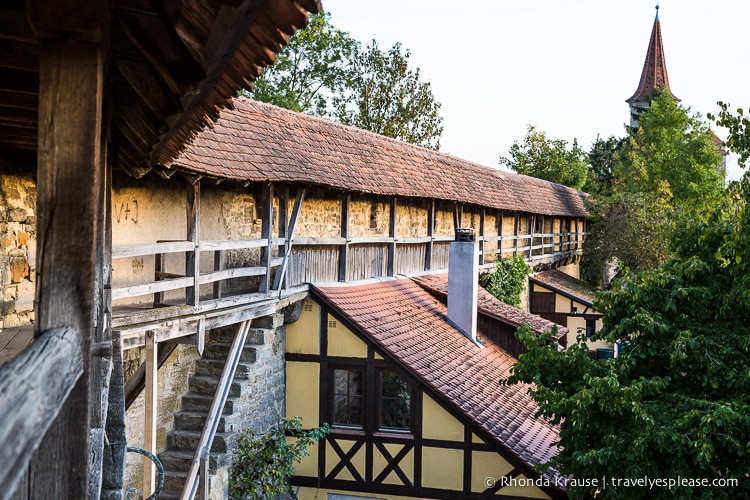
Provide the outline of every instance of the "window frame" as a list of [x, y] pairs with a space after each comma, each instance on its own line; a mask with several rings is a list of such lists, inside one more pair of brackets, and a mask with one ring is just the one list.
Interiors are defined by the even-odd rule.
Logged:
[[[377, 374], [377, 386], [374, 396], [376, 399], [375, 403], [374, 426], [375, 432], [383, 434], [412, 434], [414, 429], [415, 415], [414, 400], [415, 402], [415, 390], [413, 384], [410, 384], [407, 378], [397, 371], [389, 367], [378, 368], [376, 372]], [[383, 374], [389, 373], [395, 376], [404, 383], [408, 391], [409, 414], [407, 427], [402, 428], [398, 427], [387, 427], [383, 425], [383, 421], [382, 404], [384, 399], [382, 391], [383, 389]], [[397, 398], [387, 398], [395, 400]]]
[[[367, 385], [367, 370], [365, 366], [360, 366], [344, 364], [340, 364], [329, 366], [328, 383], [327, 408], [328, 420], [331, 426], [337, 430], [362, 431], [366, 429], [368, 420], [367, 415], [369, 407]], [[360, 373], [361, 377], [361, 393], [360, 424], [340, 423], [335, 423], [335, 403], [336, 399], [335, 386], [336, 370], [351, 372], [355, 371]]]

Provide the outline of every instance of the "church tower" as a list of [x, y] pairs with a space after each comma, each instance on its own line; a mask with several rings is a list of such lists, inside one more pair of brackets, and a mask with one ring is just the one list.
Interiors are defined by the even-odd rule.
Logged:
[[638, 87], [633, 96], [625, 101], [629, 103], [631, 112], [630, 127], [638, 128], [638, 114], [649, 107], [650, 99], [658, 92], [664, 91], [668, 92], [679, 102], [670, 91], [662, 40], [659, 16], [659, 7], [657, 3], [656, 8], [656, 15], [642, 73]]

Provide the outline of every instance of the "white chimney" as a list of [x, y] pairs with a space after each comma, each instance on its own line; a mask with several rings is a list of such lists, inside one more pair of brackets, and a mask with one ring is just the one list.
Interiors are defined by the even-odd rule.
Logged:
[[450, 244], [448, 285], [448, 321], [471, 340], [479, 345], [476, 335], [477, 323], [477, 298], [478, 276], [479, 252], [475, 240], [474, 230], [470, 228], [457, 228], [455, 241]]

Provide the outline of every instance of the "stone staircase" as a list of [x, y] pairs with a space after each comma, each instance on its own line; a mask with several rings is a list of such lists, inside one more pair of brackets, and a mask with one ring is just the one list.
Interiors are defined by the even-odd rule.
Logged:
[[[158, 455], [165, 468], [165, 480], [164, 487], [158, 498], [166, 500], [178, 499], [181, 493], [201, 435], [237, 326], [209, 331], [202, 358], [197, 361], [195, 372], [189, 379], [189, 392], [182, 397], [182, 409], [174, 415], [174, 429], [167, 437], [167, 449]], [[217, 472], [224, 474], [221, 482], [226, 483], [231, 459], [231, 450], [236, 445], [240, 428], [246, 416], [236, 408], [243, 398], [247, 398], [252, 386], [251, 380], [254, 376], [253, 365], [256, 361], [257, 351], [265, 342], [272, 330], [250, 327], [243, 349], [211, 449], [209, 464], [210, 475], [214, 481]]]

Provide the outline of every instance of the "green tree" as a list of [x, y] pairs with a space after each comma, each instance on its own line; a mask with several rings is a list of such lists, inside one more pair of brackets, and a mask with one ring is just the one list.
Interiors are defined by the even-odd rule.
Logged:
[[433, 96], [429, 82], [420, 81], [420, 68], [412, 69], [409, 65], [410, 50], [402, 51], [401, 43], [396, 43], [387, 51], [381, 50], [376, 40], [372, 40], [364, 50], [359, 50], [352, 62], [352, 70], [346, 84], [345, 92], [334, 97], [335, 116], [340, 122], [411, 143], [434, 149], [439, 149], [439, 142], [442, 131], [442, 117], [439, 116], [440, 104]]
[[719, 115], [716, 116], [709, 114], [708, 118], [715, 121], [719, 126], [726, 127], [729, 131], [729, 137], [725, 144], [728, 149], [739, 154], [740, 158], [740, 163], [743, 167], [750, 158], [750, 117], [745, 115], [743, 108], [736, 108], [736, 115], [729, 111], [731, 104], [719, 101], [718, 104], [720, 108]]
[[276, 63], [265, 68], [256, 82], [252, 97], [257, 100], [270, 103], [299, 112], [321, 116], [330, 116], [330, 101], [332, 96], [342, 92], [351, 72], [351, 62], [358, 49], [358, 42], [347, 33], [334, 27], [330, 21], [330, 14], [322, 12], [311, 17], [306, 28], [295, 33], [288, 44], [278, 54]]
[[[584, 336], [562, 353], [525, 327], [516, 333], [530, 351], [521, 356], [508, 383], [522, 382], [535, 383], [531, 394], [540, 406], [540, 413], [560, 426], [560, 450], [554, 461], [561, 471], [579, 478], [651, 478], [719, 481], [736, 480], [736, 484], [725, 487], [677, 484], [654, 488], [574, 487], [572, 496], [594, 495], [598, 498], [750, 498], [750, 302], [750, 178], [747, 173], [739, 183], [733, 183], [708, 217], [677, 222], [674, 241], [674, 258], [655, 270], [634, 274], [626, 272], [623, 279], [616, 281], [612, 290], [602, 293], [594, 306], [604, 313], [604, 327], [592, 338], [625, 342], [619, 358], [597, 361], [589, 359]], [[732, 133], [737, 153], [750, 153], [750, 129], [741, 126]]]
[[587, 178], [583, 190], [588, 193], [599, 194], [609, 194], [612, 190], [612, 185], [615, 179], [614, 175], [617, 167], [620, 161], [620, 156], [626, 142], [626, 138], [620, 138], [612, 136], [605, 140], [597, 136], [588, 154], [589, 168]]
[[679, 105], [671, 94], [665, 92], [655, 96], [650, 105], [639, 117], [639, 127], [631, 132], [629, 139], [623, 151], [616, 175], [622, 187], [630, 192], [649, 193], [660, 193], [668, 196], [673, 205], [697, 210], [710, 211], [718, 200], [723, 188], [723, 180], [717, 167], [721, 164], [721, 157], [707, 123], [703, 122], [699, 114], [691, 115], [689, 110]]
[[545, 133], [537, 130], [535, 126], [528, 125], [526, 135], [522, 144], [514, 142], [509, 151], [511, 157], [500, 157], [499, 163], [518, 173], [539, 178], [578, 189], [584, 186], [588, 170], [585, 158], [585, 153], [580, 147], [575, 138], [569, 150], [567, 141], [559, 139], [547, 139]]
[[520, 307], [521, 303], [521, 296], [526, 281], [526, 277], [529, 273], [530, 269], [521, 255], [514, 255], [513, 257], [500, 259], [497, 261], [495, 270], [493, 272], [480, 274], [479, 279], [479, 284], [491, 294], [501, 301], [516, 307]]
[[[331, 428], [326, 424], [318, 428], [303, 430], [300, 416], [292, 419], [284, 419], [281, 424], [271, 429], [266, 436], [256, 437], [253, 431], [249, 430], [241, 434], [233, 461], [229, 484], [229, 494], [231, 499], [252, 499], [297, 498], [290, 482], [296, 471], [294, 465], [309, 455], [308, 447], [327, 436]], [[288, 441], [287, 436], [294, 438]]]

